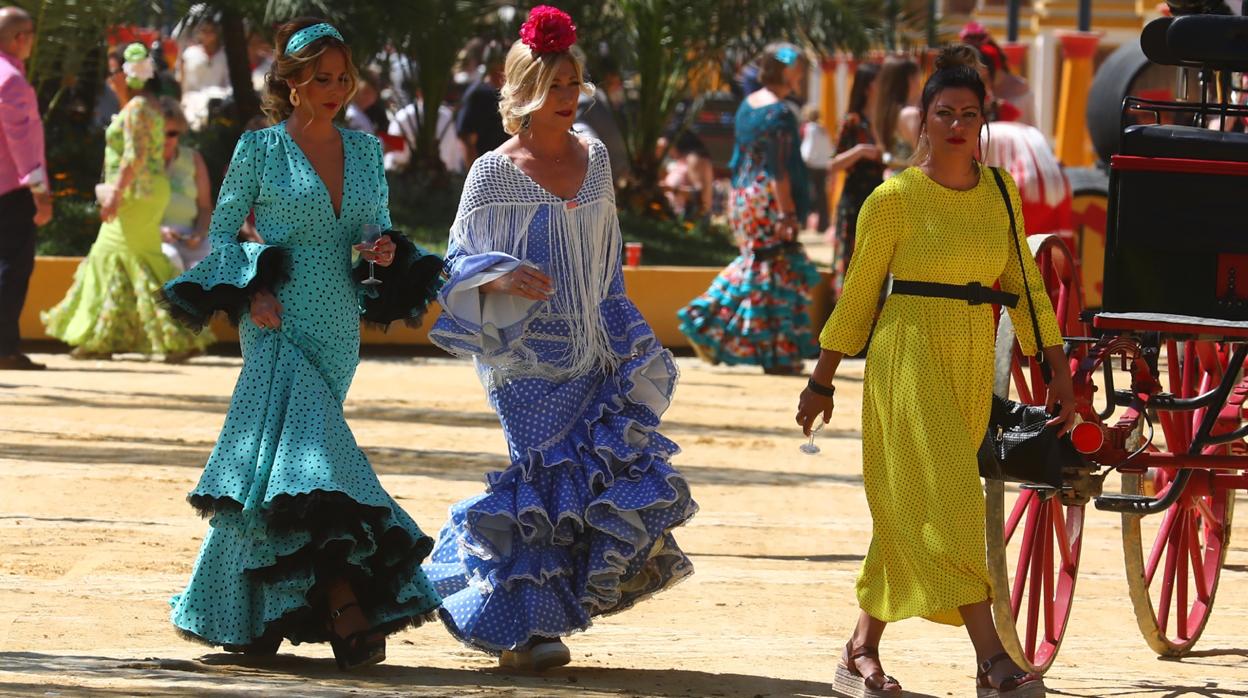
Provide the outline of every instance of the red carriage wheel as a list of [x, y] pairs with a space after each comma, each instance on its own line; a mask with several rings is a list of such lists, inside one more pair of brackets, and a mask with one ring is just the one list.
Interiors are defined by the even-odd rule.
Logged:
[[[995, 589], [1009, 591], [993, 598], [994, 620], [1003, 645], [1019, 665], [1032, 672], [1044, 672], [1051, 666], [1062, 641], [1073, 600], [1083, 540], [1084, 500], [1045, 489], [1021, 488], [990, 480], [985, 482], [987, 563]], [[1083, 308], [1077, 266], [1071, 252], [1056, 236], [1039, 235], [1028, 238], [1064, 336], [1086, 336], [1088, 330], [1078, 318]], [[1048, 393], [1035, 361], [1024, 363], [1009, 316], [1002, 312], [997, 334], [997, 393], [1008, 394], [1012, 385], [1018, 400], [1031, 404], [1044, 404]]]
[[[1131, 514], [1123, 514], [1122, 536], [1128, 586], [1138, 624], [1149, 646], [1161, 656], [1180, 656], [1189, 652], [1198, 640], [1210, 616], [1230, 537], [1235, 491], [1219, 485], [1209, 471], [1195, 471], [1179, 499], [1162, 514], [1147, 517]], [[1166, 369], [1163, 381], [1175, 397], [1190, 398], [1210, 390], [1220, 381], [1230, 347], [1209, 342], [1169, 342], [1165, 346]], [[1205, 410], [1156, 414], [1166, 441], [1156, 448], [1171, 453], [1186, 453]], [[1155, 468], [1144, 474], [1124, 474], [1121, 481], [1124, 494], [1163, 495], [1178, 473], [1177, 468]], [[1234, 444], [1205, 448], [1206, 455], [1231, 455]]]

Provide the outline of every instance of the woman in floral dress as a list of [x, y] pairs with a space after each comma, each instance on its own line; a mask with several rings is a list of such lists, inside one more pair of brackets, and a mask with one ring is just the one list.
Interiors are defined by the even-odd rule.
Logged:
[[114, 88], [126, 103], [106, 130], [105, 191], [100, 202], [101, 225], [95, 243], [75, 274], [74, 282], [63, 301], [41, 315], [50, 335], [75, 347], [71, 355], [79, 359], [110, 358], [113, 353], [163, 354], [166, 361], [177, 362], [201, 351], [214, 340], [209, 330], [196, 331], [180, 326], [156, 300], [161, 285], [176, 275], [176, 269], [161, 250], [160, 221], [170, 198], [170, 184], [163, 167], [164, 120], [156, 100], [146, 88], [155, 85], [153, 64], [144, 47], [136, 43], [125, 48], [123, 69]]
[[836, 154], [829, 166], [830, 172], [842, 171], [846, 172], [837, 207], [833, 267], [834, 271], [833, 286], [834, 297], [839, 298], [855, 245], [858, 213], [865, 200], [883, 180], [884, 167], [881, 161], [882, 153], [876, 142], [872, 124], [874, 113], [875, 81], [880, 67], [872, 63], [863, 63], [857, 68], [850, 96], [849, 108], [843, 120], [836, 146]]
[[809, 206], [806, 173], [800, 154], [796, 116], [784, 100], [802, 76], [799, 49], [786, 43], [769, 46], [761, 62], [760, 79], [764, 86], [744, 100], [736, 115], [736, 145], [732, 163], [733, 189], [729, 215], [741, 254], [718, 275], [708, 290], [678, 312], [681, 329], [702, 359], [715, 363], [759, 365], [768, 373], [795, 374], [802, 372], [802, 360], [819, 355], [808, 312], [811, 290], [820, 280], [816, 269], [797, 240], [798, 221], [803, 219]]

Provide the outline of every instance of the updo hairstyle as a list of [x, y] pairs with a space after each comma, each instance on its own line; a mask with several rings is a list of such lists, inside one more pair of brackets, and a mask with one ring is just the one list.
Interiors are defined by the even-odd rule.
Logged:
[[352, 58], [350, 48], [342, 41], [332, 36], [317, 38], [293, 54], [287, 54], [285, 48], [292, 35], [302, 29], [325, 22], [319, 18], [301, 17], [279, 26], [274, 41], [274, 61], [265, 76], [265, 87], [261, 108], [272, 124], [276, 124], [288, 118], [295, 110], [290, 100], [291, 90], [287, 81], [295, 82], [299, 86], [307, 84], [313, 79], [321, 58], [328, 50], [339, 50], [344, 57], [351, 83], [343, 104], [349, 103], [357, 91], [360, 77]]

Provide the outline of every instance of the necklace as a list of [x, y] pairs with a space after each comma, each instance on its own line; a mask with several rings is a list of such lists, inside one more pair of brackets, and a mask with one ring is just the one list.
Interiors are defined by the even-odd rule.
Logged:
[[557, 165], [561, 164], [569, 152], [570, 139], [566, 140], [559, 155], [542, 153], [539, 149], [534, 148], [534, 142], [530, 136], [529, 143], [524, 144], [526, 148], [535, 160], [550, 161]]

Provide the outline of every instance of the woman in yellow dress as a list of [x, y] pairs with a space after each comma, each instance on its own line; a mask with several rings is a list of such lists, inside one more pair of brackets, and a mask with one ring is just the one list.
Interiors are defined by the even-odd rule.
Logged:
[[[965, 625], [976, 650], [979, 696], [1030, 696], [1044, 693], [1040, 677], [1026, 674], [1005, 653], [993, 627], [985, 548], [984, 511], [976, 454], [987, 428], [994, 367], [994, 302], [1001, 302], [992, 284], [1000, 282], [1001, 290], [1020, 298], [1010, 311], [1023, 351], [1032, 353], [1035, 344], [1027, 298], [1047, 298], [1035, 261], [1025, 255], [1027, 290], [1002, 195], [991, 170], [978, 160], [979, 134], [984, 124], [985, 88], [976, 69], [973, 48], [960, 44], [945, 48], [922, 92], [919, 142], [913, 165], [878, 187], [865, 202], [858, 220], [857, 245], [843, 293], [820, 338], [822, 353], [806, 389], [801, 393], [797, 421], [808, 435], [816, 419], [829, 420], [833, 409], [832, 382], [843, 355], [857, 355], [870, 334], [879, 294], [888, 274], [894, 277], [893, 294], [886, 299], [867, 354], [862, 411], [863, 482], [873, 520], [873, 536], [855, 588], [861, 612], [837, 671], [837, 687], [855, 696], [896, 695], [901, 685], [882, 671], [877, 644], [887, 623], [918, 615], [940, 623]], [[1036, 309], [1046, 359], [1055, 370], [1049, 391], [1063, 404], [1056, 421], [1067, 431], [1072, 425], [1074, 397], [1062, 340], [1051, 305], [1038, 302]], [[1003, 173], [1022, 249], [1027, 249], [1019, 194], [1008, 174]], [[925, 295], [902, 294], [895, 284], [904, 281], [941, 285], [927, 286]], [[957, 295], [970, 295], [976, 284], [996, 299], [973, 304]]]

